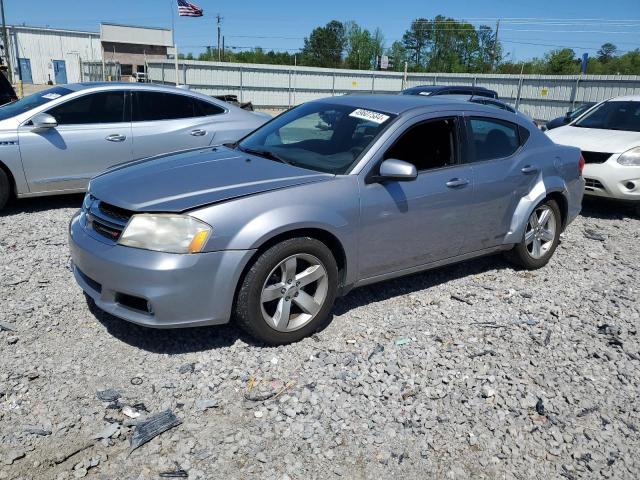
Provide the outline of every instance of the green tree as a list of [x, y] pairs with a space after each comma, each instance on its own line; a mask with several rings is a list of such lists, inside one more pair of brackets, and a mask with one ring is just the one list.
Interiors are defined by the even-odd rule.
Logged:
[[597, 57], [600, 62], [605, 63], [612, 59], [616, 54], [617, 48], [613, 43], [607, 42], [602, 45], [600, 49], [597, 53]]
[[569, 48], [553, 50], [545, 55], [544, 59], [546, 64], [544, 73], [549, 74], [567, 75], [568, 74], [578, 74], [580, 71], [580, 66], [579, 61], [576, 60], [574, 51]]
[[372, 34], [367, 30], [361, 28], [356, 22], [352, 21], [345, 24], [345, 33], [347, 41], [345, 64], [347, 68], [356, 69], [371, 69], [374, 59], [374, 48]]
[[414, 69], [418, 70], [425, 64], [424, 59], [429, 43], [431, 25], [431, 21], [425, 18], [418, 18], [412, 22], [411, 27], [403, 34], [402, 42], [405, 49], [408, 52], [410, 61]]
[[392, 65], [392, 69], [396, 71], [404, 71], [404, 63], [409, 60], [407, 51], [403, 43], [399, 41], [396, 41], [392, 43], [391, 47], [387, 49], [386, 54], [389, 58]]
[[324, 27], [317, 27], [311, 32], [310, 36], [304, 39], [304, 47], [302, 51], [302, 59], [305, 65], [335, 68], [341, 66], [342, 58], [342, 54], [347, 44], [346, 34], [344, 25], [337, 20], [333, 20]]

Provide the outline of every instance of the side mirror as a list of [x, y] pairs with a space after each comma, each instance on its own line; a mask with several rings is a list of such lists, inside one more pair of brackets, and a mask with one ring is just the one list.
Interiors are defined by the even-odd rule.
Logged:
[[31, 121], [33, 125], [33, 130], [43, 130], [57, 127], [58, 124], [56, 119], [52, 116], [48, 114], [44, 113], [40, 113], [33, 117]]
[[399, 181], [410, 181], [416, 179], [418, 174], [415, 165], [409, 163], [398, 159], [387, 159], [380, 164], [379, 177], [383, 179], [387, 179]]

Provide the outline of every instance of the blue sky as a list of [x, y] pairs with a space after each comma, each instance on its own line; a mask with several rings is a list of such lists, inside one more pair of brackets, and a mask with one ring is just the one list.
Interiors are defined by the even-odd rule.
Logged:
[[[316, 1], [302, 0], [261, 1], [194, 0], [205, 12], [204, 18], [176, 18], [176, 39], [181, 52], [199, 52], [207, 45], [215, 45], [215, 13], [223, 15], [223, 32], [226, 37], [226, 45], [243, 48], [259, 46], [269, 49], [294, 51], [303, 45], [303, 39], [314, 27], [335, 19], [342, 21], [354, 20], [366, 28], [381, 28], [389, 45], [400, 38], [413, 19], [419, 16], [431, 18], [438, 14], [494, 26], [497, 18], [503, 19], [500, 30], [505, 52], [517, 61], [540, 55], [557, 46], [575, 47], [577, 56], [588, 51], [592, 56], [603, 42], [610, 41], [623, 51], [640, 48], [640, 0], [559, 0], [552, 2], [513, 0], [460, 0], [436, 1], [414, 0], [376, 2], [325, 0]], [[8, 23], [92, 30], [97, 31], [101, 21], [141, 25], [170, 27], [175, 0], [110, 0], [106, 1], [50, 0], [5, 0], [5, 9]]]

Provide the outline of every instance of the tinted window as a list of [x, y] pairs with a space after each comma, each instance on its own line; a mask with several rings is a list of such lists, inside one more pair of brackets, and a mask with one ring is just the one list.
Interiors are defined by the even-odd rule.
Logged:
[[59, 125], [82, 124], [111, 123], [126, 122], [124, 105], [125, 101], [125, 91], [110, 91], [90, 94], [69, 101], [51, 109], [47, 113], [55, 117]]
[[15, 102], [0, 107], [0, 121], [28, 111], [52, 101], [63, 96], [70, 94], [73, 91], [63, 87], [54, 87], [33, 94], [25, 97]]
[[189, 96], [160, 92], [134, 92], [135, 99], [133, 121], [153, 121], [177, 119], [188, 118], [194, 117], [195, 112], [193, 98]]
[[509, 122], [502, 121], [494, 119], [480, 118], [472, 118], [469, 122], [471, 133], [475, 151], [475, 161], [482, 161], [507, 157], [513, 154], [520, 147], [520, 138], [518, 126]]
[[194, 99], [195, 107], [195, 116], [207, 116], [222, 114], [225, 110], [221, 107], [211, 103], [196, 99]]
[[322, 102], [311, 102], [287, 111], [251, 134], [240, 143], [239, 149], [251, 153], [276, 161], [281, 161], [302, 167], [327, 173], [344, 174], [360, 157], [363, 152], [367, 150], [378, 134], [390, 124], [394, 115], [386, 113], [342, 105], [334, 105]]
[[585, 114], [580, 120], [573, 124], [573, 126], [587, 128], [616, 130], [640, 132], [640, 102], [628, 101], [609, 101], [601, 104]]
[[456, 123], [454, 119], [443, 119], [422, 123], [409, 128], [385, 154], [385, 159], [393, 158], [412, 163], [420, 171], [444, 167], [455, 164], [456, 152]]

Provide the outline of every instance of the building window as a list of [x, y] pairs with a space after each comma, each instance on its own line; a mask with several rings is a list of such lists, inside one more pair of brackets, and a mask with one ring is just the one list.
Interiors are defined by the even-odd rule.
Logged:
[[133, 65], [129, 64], [121, 64], [121, 75], [124, 76], [131, 76], [133, 73]]

